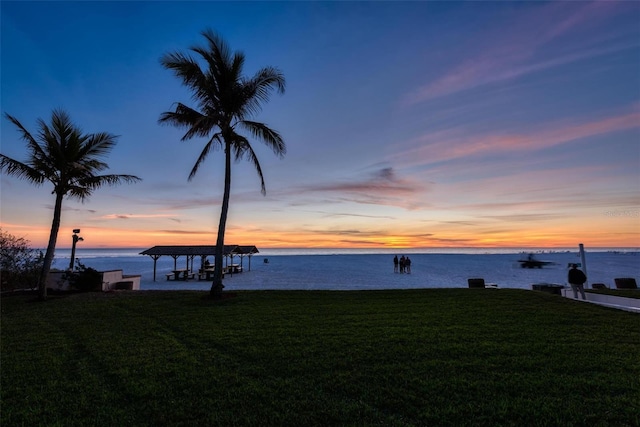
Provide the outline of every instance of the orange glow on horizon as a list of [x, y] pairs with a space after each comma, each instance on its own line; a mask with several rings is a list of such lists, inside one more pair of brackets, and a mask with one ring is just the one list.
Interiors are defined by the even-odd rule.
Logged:
[[[422, 248], [549, 248], [560, 248], [575, 247], [579, 242], [591, 247], [616, 248], [639, 248], [639, 232], [614, 234], [605, 231], [597, 233], [579, 233], [550, 227], [545, 229], [518, 231], [493, 232], [489, 235], [468, 235], [454, 229], [437, 233], [437, 237], [428, 238], [401, 234], [385, 236], [345, 239], [343, 235], [327, 233], [296, 233], [292, 232], [248, 233], [238, 229], [227, 230], [225, 237], [227, 243], [246, 245], [254, 245], [260, 248], [359, 248], [395, 248], [399, 249]], [[195, 233], [178, 233], [122, 229], [107, 229], [92, 227], [82, 227], [80, 235], [84, 240], [78, 244], [88, 248], [144, 248], [160, 245], [214, 245], [216, 238], [215, 234]], [[49, 237], [49, 230], [36, 228], [22, 228], [8, 227], [4, 224], [1, 229], [6, 232], [27, 239], [33, 248], [45, 248]], [[57, 248], [67, 248], [71, 246], [72, 230], [61, 226], [57, 241]]]

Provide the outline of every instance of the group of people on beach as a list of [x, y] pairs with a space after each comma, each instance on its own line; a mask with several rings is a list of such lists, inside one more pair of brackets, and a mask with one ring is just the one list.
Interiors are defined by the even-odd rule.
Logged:
[[393, 259], [394, 267], [394, 273], [405, 273], [410, 274], [411, 272], [411, 261], [409, 257], [405, 257], [403, 254], [399, 260], [396, 254]]

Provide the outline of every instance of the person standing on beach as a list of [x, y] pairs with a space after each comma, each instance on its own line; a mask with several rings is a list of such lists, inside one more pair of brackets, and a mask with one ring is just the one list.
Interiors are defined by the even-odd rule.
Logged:
[[394, 273], [397, 273], [398, 271], [398, 265], [399, 263], [397, 255], [395, 255], [393, 260], [394, 266]]
[[586, 275], [582, 271], [577, 268], [577, 264], [572, 264], [568, 274], [568, 281], [573, 291], [575, 299], [578, 299], [578, 291], [580, 291], [581, 296], [583, 300], [586, 300], [586, 296], [584, 290], [584, 284], [587, 279]]
[[399, 261], [400, 273], [404, 273], [405, 271], [405, 259], [404, 255], [402, 255]]
[[407, 256], [405, 260], [405, 269], [407, 274], [411, 274], [411, 261], [409, 257]]

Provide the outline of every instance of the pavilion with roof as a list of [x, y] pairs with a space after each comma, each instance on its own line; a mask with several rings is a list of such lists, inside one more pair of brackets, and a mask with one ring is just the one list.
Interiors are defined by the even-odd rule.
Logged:
[[[153, 280], [156, 281], [156, 267], [157, 261], [162, 255], [171, 256], [174, 260], [174, 271], [177, 267], [177, 260], [181, 255], [186, 257], [186, 269], [193, 271], [193, 262], [195, 257], [199, 256], [201, 259], [201, 268], [204, 268], [205, 261], [208, 256], [215, 256], [216, 245], [186, 245], [184, 246], [155, 246], [139, 253], [142, 255], [148, 255], [154, 260], [153, 276]], [[233, 263], [233, 256], [240, 256], [240, 266], [242, 267], [243, 258], [247, 255], [249, 262], [248, 271], [250, 271], [251, 265], [251, 256], [259, 252], [256, 246], [224, 245], [223, 254], [227, 263]]]

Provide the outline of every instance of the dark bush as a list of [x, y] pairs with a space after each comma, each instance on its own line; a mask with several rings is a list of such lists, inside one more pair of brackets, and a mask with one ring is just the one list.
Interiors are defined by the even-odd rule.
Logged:
[[18, 238], [0, 229], [0, 287], [2, 291], [7, 291], [19, 289], [36, 289], [39, 277], [44, 261], [44, 256], [42, 252], [29, 247], [29, 241], [23, 238]]
[[78, 260], [76, 260], [77, 269], [73, 272], [69, 271], [62, 277], [69, 281], [70, 288], [82, 291], [102, 291], [102, 273], [90, 267], [87, 267]]

